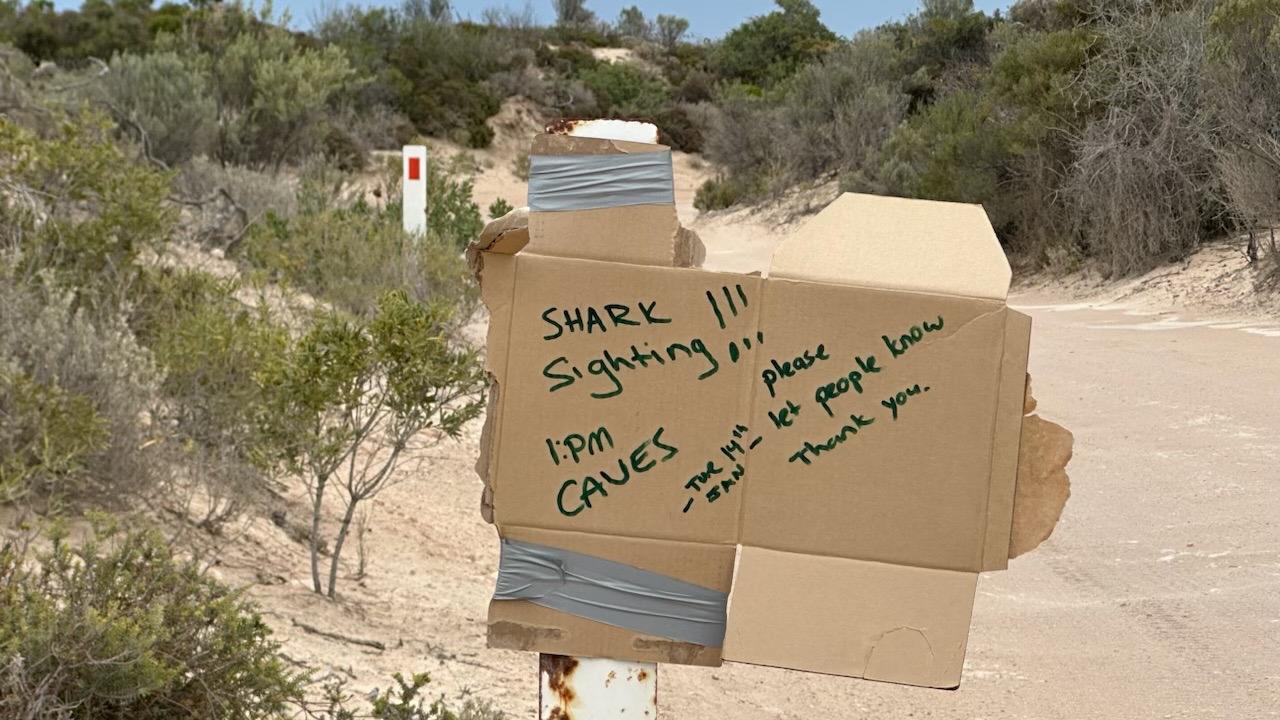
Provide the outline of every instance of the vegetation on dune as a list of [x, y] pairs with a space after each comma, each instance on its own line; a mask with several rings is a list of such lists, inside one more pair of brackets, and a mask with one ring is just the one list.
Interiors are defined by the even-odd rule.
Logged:
[[283, 718], [302, 701], [305, 677], [291, 670], [282, 658], [268, 628], [245, 598], [203, 574], [197, 562], [179, 559], [155, 531], [122, 530], [109, 521], [98, 518], [90, 538], [75, 546], [57, 526], [53, 527], [48, 550], [35, 550], [28, 541], [8, 541], [0, 550], [0, 709], [5, 717], [45, 719], [76, 718], [145, 720], [149, 718]]
[[[95, 36], [70, 48], [58, 34], [47, 57], [66, 64], [54, 71], [10, 47], [0, 51], [0, 407], [0, 501], [37, 516], [70, 518], [100, 506], [144, 527], [120, 533], [103, 525], [85, 542], [60, 532], [39, 540], [18, 530], [0, 553], [0, 715], [33, 718], [501, 717], [484, 703], [424, 702], [422, 676], [385, 692], [372, 706], [326, 691], [284, 659], [250, 603], [203, 572], [204, 565], [145, 527], [162, 519], [171, 535], [219, 537], [228, 525], [273, 505], [325, 458], [341, 462], [327, 493], [315, 492], [310, 535], [295, 539], [326, 552], [323, 593], [335, 598], [341, 578], [360, 573], [341, 551], [360, 503], [399, 479], [408, 450], [456, 435], [480, 409], [485, 385], [479, 358], [460, 336], [476, 302], [460, 250], [483, 224], [467, 177], [453, 164], [431, 163], [431, 231], [411, 237], [400, 226], [398, 169], [371, 190], [349, 174], [368, 165], [368, 149], [399, 124], [393, 112], [356, 104], [367, 83], [340, 48], [290, 33], [237, 6], [184, 8], [162, 31], [124, 37], [104, 62], [91, 53], [111, 44]], [[29, 23], [66, 14], [22, 6], [18, 42], [32, 40]], [[82, 8], [78, 17], [100, 19], [124, 9], [107, 5]], [[357, 349], [346, 364], [331, 362], [338, 346]], [[214, 270], [188, 267], [191, 254], [214, 262]], [[155, 17], [144, 4], [128, 16]]]
[[[756, 200], [801, 182], [838, 177], [843, 189], [983, 204], [1012, 257], [1030, 265], [1070, 269], [1091, 258], [1107, 273], [1124, 276], [1185, 255], [1206, 239], [1239, 227], [1255, 238], [1249, 251], [1254, 262], [1264, 257], [1263, 232], [1278, 215], [1272, 132], [1260, 119], [1274, 103], [1265, 90], [1252, 95], [1244, 88], [1271, 88], [1269, 51], [1280, 6], [1271, 0], [1153, 2], [1146, 0], [1092, 2], [1029, 0], [1014, 4], [1007, 16], [976, 11], [969, 0], [925, 0], [917, 15], [860, 34], [760, 87], [721, 85], [705, 142], [707, 154], [727, 171], [700, 191], [698, 205], [705, 210]], [[791, 11], [786, 4], [772, 16], [778, 26]], [[765, 27], [759, 20], [742, 25], [735, 33]]]

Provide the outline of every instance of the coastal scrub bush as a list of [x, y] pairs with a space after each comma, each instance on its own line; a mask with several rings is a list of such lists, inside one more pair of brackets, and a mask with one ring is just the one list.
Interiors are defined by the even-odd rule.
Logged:
[[300, 701], [306, 678], [290, 670], [278, 653], [278, 645], [253, 606], [234, 591], [203, 574], [195, 562], [178, 558], [158, 532], [143, 530], [121, 530], [99, 518], [89, 539], [77, 548], [68, 542], [65, 532], [51, 531], [49, 550], [35, 551], [30, 545], [11, 540], [0, 547], [0, 717], [40, 720], [167, 720], [178, 716], [194, 720], [284, 718]]
[[[271, 461], [279, 470], [304, 477], [312, 502], [311, 569], [314, 591], [335, 597], [340, 557], [358, 506], [398, 480], [397, 469], [416, 445], [430, 445], [444, 437], [457, 437], [465, 423], [479, 415], [483, 407], [485, 376], [476, 351], [452, 343], [449, 330], [452, 308], [445, 303], [420, 304], [401, 291], [383, 294], [371, 319], [353, 319], [335, 312], [325, 314], [276, 362], [259, 375], [265, 403], [262, 428]], [[320, 526], [326, 503], [336, 495], [342, 503], [342, 520], [332, 547], [326, 583], [322, 585], [320, 565]]]

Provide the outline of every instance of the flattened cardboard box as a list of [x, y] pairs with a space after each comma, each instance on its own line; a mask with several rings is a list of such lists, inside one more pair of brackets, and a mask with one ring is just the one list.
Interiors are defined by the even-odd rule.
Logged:
[[[489, 608], [490, 646], [558, 653], [701, 665], [731, 660], [936, 687], [955, 687], [960, 679], [978, 572], [1006, 567], [1031, 321], [1005, 305], [1010, 268], [981, 207], [845, 194], [779, 245], [766, 278], [677, 267], [698, 255], [680, 233], [671, 204], [531, 213], [527, 239], [490, 243], [481, 256], [483, 296], [491, 314], [488, 353], [495, 389], [480, 465], [499, 535], [613, 560], [730, 594], [722, 649], [649, 636], [521, 601], [494, 600]], [[534, 153], [658, 152], [661, 147], [540, 136]]]

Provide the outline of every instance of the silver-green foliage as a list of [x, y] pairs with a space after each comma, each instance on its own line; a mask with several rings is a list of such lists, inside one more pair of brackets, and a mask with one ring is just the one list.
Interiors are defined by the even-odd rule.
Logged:
[[175, 52], [167, 51], [140, 55], [125, 54], [114, 57], [102, 83], [105, 99], [117, 123], [131, 132], [137, 133], [152, 157], [173, 166], [210, 151], [216, 135], [216, 107], [205, 78]]

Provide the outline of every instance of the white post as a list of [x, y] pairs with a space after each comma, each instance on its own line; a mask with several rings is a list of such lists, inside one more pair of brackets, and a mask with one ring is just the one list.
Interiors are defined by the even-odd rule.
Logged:
[[427, 227], [427, 148], [421, 145], [406, 145], [402, 151], [402, 209], [403, 227], [406, 232], [412, 234], [425, 234]]
[[[657, 664], [606, 659], [540, 654], [539, 720], [657, 720]], [[569, 133], [580, 136], [653, 143], [657, 143], [657, 128], [653, 124], [610, 120], [580, 121]]]
[[540, 654], [539, 720], [657, 720], [657, 663], [629, 662], [597, 658], [583, 658], [546, 654]]

